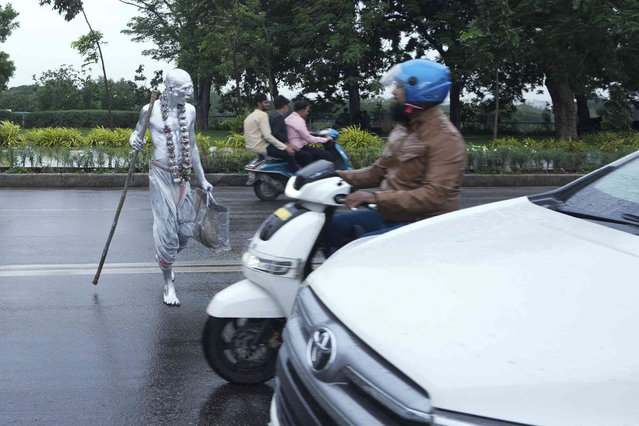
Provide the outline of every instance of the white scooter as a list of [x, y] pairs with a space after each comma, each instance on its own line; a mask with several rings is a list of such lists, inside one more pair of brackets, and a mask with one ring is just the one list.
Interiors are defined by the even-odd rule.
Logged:
[[208, 318], [203, 335], [203, 348], [208, 363], [218, 375], [232, 383], [249, 384], [261, 383], [272, 378], [275, 372], [275, 362], [281, 341], [281, 333], [301, 283], [312, 271], [312, 259], [326, 237], [326, 232], [335, 211], [351, 191], [351, 186], [335, 175], [333, 163], [325, 160], [320, 160], [298, 171], [287, 183], [285, 191], [286, 196], [298, 200], [278, 209], [264, 221], [252, 239], [242, 259], [242, 270], [246, 279], [233, 284], [215, 295], [207, 307]]

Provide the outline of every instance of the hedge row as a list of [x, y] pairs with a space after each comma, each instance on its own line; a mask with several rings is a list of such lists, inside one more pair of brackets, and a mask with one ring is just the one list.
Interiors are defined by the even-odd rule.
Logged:
[[[26, 128], [59, 127], [84, 128], [91, 128], [99, 126], [105, 127], [109, 127], [109, 114], [107, 110], [72, 110], [68, 111], [52, 111], [32, 112], [24, 116], [24, 123], [17, 123], [22, 125]], [[117, 128], [135, 128], [139, 118], [140, 112], [124, 111], [112, 111], [113, 121], [113, 126]]]
[[[490, 148], [483, 146], [469, 146], [467, 172], [474, 173], [542, 173], [589, 172], [634, 151], [629, 149], [624, 149], [614, 152], [588, 151], [572, 152], [557, 150], [534, 150], [518, 147], [508, 147]], [[133, 154], [131, 149], [116, 147], [88, 147], [80, 150], [60, 147], [37, 147], [27, 145], [0, 150], [0, 165], [14, 171], [18, 168], [26, 172], [30, 169], [74, 171], [75, 168], [103, 170], [126, 171], [129, 157]], [[200, 152], [201, 162], [205, 171], [211, 173], [245, 173], [244, 166], [255, 158], [255, 154], [246, 150], [221, 147], [201, 147]], [[370, 166], [379, 156], [381, 148], [367, 149], [358, 148], [349, 151], [349, 157], [352, 167], [359, 168]], [[145, 171], [148, 167], [148, 161], [153, 153], [148, 143], [139, 155], [138, 171]]]
[[[75, 128], [48, 127], [31, 129], [21, 132], [20, 126], [3, 120], [0, 124], [0, 147], [16, 147], [29, 146], [43, 148], [74, 148], [97, 147], [128, 148], [130, 137], [133, 131], [131, 128], [116, 128], [112, 130], [99, 126], [91, 130], [85, 137]], [[207, 149], [212, 145], [210, 138], [196, 132], [195, 138], [197, 143]], [[147, 130], [146, 140], [150, 142], [150, 136]]]

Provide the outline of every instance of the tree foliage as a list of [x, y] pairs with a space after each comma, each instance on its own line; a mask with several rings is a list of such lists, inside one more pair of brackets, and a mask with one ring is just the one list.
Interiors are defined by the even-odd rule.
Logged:
[[120, 2], [137, 8], [139, 15], [132, 18], [123, 32], [131, 36], [133, 41], [140, 42], [152, 41], [155, 47], [142, 52], [156, 60], [163, 60], [176, 63], [177, 67], [182, 68], [190, 74], [194, 84], [194, 102], [197, 112], [196, 127], [200, 129], [208, 127], [208, 113], [210, 106], [210, 91], [217, 61], [216, 57], [212, 56], [202, 47], [207, 33], [203, 26], [202, 16], [206, 16], [211, 8], [215, 9], [216, 3], [208, 1], [176, 0], [120, 0]]
[[52, 8], [65, 17], [65, 21], [70, 21], [81, 12], [89, 29], [88, 35], [82, 37], [78, 40], [72, 43], [72, 47], [76, 48], [85, 59], [84, 67], [96, 63], [100, 60], [103, 73], [103, 80], [108, 106], [110, 124], [110, 128], [113, 129], [113, 124], [111, 98], [108, 81], [105, 63], [101, 48], [101, 40], [103, 36], [99, 31], [94, 31], [87, 17], [82, 0], [40, 0], [40, 5], [52, 5]]
[[291, 4], [292, 19], [288, 24], [287, 37], [290, 44], [290, 54], [294, 67], [289, 72], [289, 82], [295, 82], [306, 93], [318, 93], [317, 101], [333, 103], [344, 98], [348, 99], [351, 118], [360, 111], [360, 101], [361, 93], [379, 93], [381, 87], [377, 81], [378, 77], [388, 64], [388, 56], [384, 50], [382, 32], [384, 27], [380, 25], [379, 16], [382, 6], [377, 2], [356, 2], [341, 0], [323, 0], [315, 2], [295, 2]]
[[[8, 37], [19, 25], [16, 20], [18, 16], [18, 12], [14, 10], [10, 3], [4, 6], [0, 5], [0, 42], [5, 42]], [[8, 81], [15, 72], [15, 64], [9, 59], [9, 55], [5, 52], [0, 51], [0, 90], [6, 90]]]
[[[34, 100], [29, 109], [17, 109], [25, 111], [37, 111], [74, 110], [81, 109], [85, 110], [96, 109], [108, 110], [109, 101], [101, 88], [105, 85], [101, 78], [93, 79], [76, 70], [70, 66], [64, 65], [57, 69], [49, 70], [34, 78], [35, 85], [34, 90]], [[111, 88], [112, 104], [115, 110], [129, 111], [138, 110], [147, 103], [150, 88], [137, 82], [121, 79], [117, 81], [108, 81]], [[0, 98], [0, 105], [3, 105], [2, 98]]]
[[98, 63], [100, 56], [98, 46], [101, 42], [102, 46], [107, 43], [103, 39], [103, 34], [98, 31], [91, 31], [87, 34], [82, 36], [77, 40], [71, 43], [71, 47], [77, 50], [84, 59], [83, 68]]

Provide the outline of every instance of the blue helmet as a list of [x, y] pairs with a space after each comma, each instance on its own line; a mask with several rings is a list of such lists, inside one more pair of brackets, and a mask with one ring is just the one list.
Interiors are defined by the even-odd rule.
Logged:
[[394, 83], [401, 84], [405, 90], [406, 102], [425, 103], [442, 103], [448, 95], [451, 84], [450, 79], [450, 72], [447, 66], [435, 62], [423, 59], [413, 59], [393, 66], [382, 78], [381, 83], [389, 86]]

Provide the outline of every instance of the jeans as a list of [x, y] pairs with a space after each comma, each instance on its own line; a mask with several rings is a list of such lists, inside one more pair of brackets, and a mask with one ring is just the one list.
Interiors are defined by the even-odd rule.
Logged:
[[329, 238], [330, 246], [327, 251], [327, 256], [333, 253], [337, 250], [355, 239], [382, 234], [409, 224], [413, 222], [391, 222], [384, 220], [378, 212], [369, 210], [367, 211], [358, 211], [334, 216], [329, 231]]

